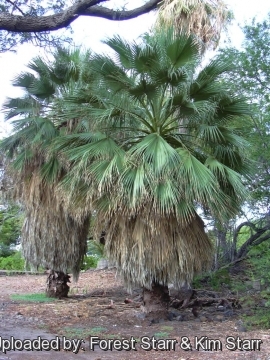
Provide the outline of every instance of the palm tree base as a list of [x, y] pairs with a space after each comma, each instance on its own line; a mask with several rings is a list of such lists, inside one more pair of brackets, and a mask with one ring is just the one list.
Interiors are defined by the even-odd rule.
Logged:
[[168, 319], [168, 307], [170, 299], [168, 286], [165, 286], [158, 283], [153, 283], [151, 291], [147, 288], [143, 288], [143, 299], [144, 309], [146, 313], [146, 317], [149, 318], [153, 321], [153, 320]]
[[47, 281], [46, 294], [48, 297], [59, 298], [63, 298], [68, 297], [68, 293], [70, 288], [67, 284], [70, 280], [70, 276], [61, 271], [57, 271], [51, 270], [48, 276]]

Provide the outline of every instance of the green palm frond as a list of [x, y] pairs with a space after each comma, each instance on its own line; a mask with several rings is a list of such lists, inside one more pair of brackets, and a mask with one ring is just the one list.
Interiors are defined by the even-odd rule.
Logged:
[[26, 148], [20, 152], [17, 153], [16, 156], [15, 160], [12, 163], [12, 168], [17, 171], [22, 173], [25, 168], [29, 165], [31, 166], [31, 164], [35, 159], [35, 155], [31, 148]]
[[13, 98], [7, 99], [3, 105], [3, 109], [5, 114], [5, 120], [9, 120], [17, 116], [30, 116], [34, 113], [38, 114], [40, 110], [40, 106], [38, 102], [31, 96], [27, 95], [21, 98]]
[[43, 180], [47, 183], [54, 182], [58, 180], [63, 170], [63, 166], [59, 163], [59, 158], [58, 160], [57, 156], [52, 156], [48, 159], [46, 159], [46, 161], [42, 166], [40, 170], [40, 175]]
[[12, 83], [13, 86], [17, 86], [22, 88], [29, 89], [36, 78], [34, 74], [28, 72], [24, 72], [22, 73], [21, 73], [15, 77]]
[[133, 51], [132, 46], [118, 35], [115, 35], [115, 36], [104, 41], [103, 42], [109, 46], [116, 52], [117, 56], [117, 60], [118, 66], [122, 67], [128, 70], [132, 69]]

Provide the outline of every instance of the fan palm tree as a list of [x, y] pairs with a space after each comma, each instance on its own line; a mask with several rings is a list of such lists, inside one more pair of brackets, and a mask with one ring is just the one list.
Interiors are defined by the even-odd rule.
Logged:
[[74, 116], [84, 120], [85, 128], [83, 133], [71, 134], [57, 138], [55, 149], [67, 157], [73, 164], [69, 174], [63, 179], [62, 187], [68, 189], [71, 202], [77, 199], [77, 204], [90, 210], [95, 209], [97, 232], [106, 231], [106, 249], [109, 259], [115, 263], [127, 286], [131, 289], [135, 284], [145, 288], [145, 303], [149, 311], [164, 312], [162, 305], [169, 298], [166, 294], [168, 282], [180, 287], [184, 283], [190, 283], [194, 275], [205, 269], [212, 261], [212, 244], [204, 230], [204, 224], [198, 213], [199, 209], [205, 209], [221, 220], [235, 215], [246, 195], [241, 177], [248, 174], [249, 167], [243, 151], [246, 143], [235, 125], [239, 117], [248, 116], [249, 110], [244, 100], [230, 92], [223, 77], [233, 66], [216, 58], [205, 68], [199, 69], [201, 59], [200, 50], [193, 36], [179, 35], [170, 29], [166, 32], [147, 36], [142, 43], [129, 43], [116, 36], [104, 42], [116, 53], [114, 58], [103, 55], [92, 56], [90, 65], [96, 77], [88, 88], [78, 92], [67, 101]]
[[[40, 58], [35, 58], [29, 65], [31, 72], [23, 72], [14, 80], [14, 86], [20, 86], [24, 91], [24, 96], [7, 100], [4, 106], [7, 120], [13, 119], [14, 133], [2, 141], [1, 149], [9, 158], [9, 170], [5, 173], [12, 178], [13, 196], [21, 201], [25, 208], [25, 220], [22, 230], [22, 251], [26, 261], [35, 267], [42, 266], [52, 270], [66, 273], [68, 270], [72, 271], [75, 281], [80, 271], [80, 266], [87, 249], [87, 238], [89, 226], [89, 214], [75, 219], [75, 214], [67, 207], [63, 198], [57, 191], [57, 185], [66, 172], [68, 165], [54, 152], [50, 150], [52, 141], [63, 133], [69, 132], [75, 129], [76, 123], [74, 119], [65, 119], [64, 123], [55, 117], [55, 111], [61, 107], [64, 96], [71, 93], [81, 84], [86, 73], [84, 67], [89, 57], [89, 52], [83, 53], [77, 50], [69, 51], [58, 49], [51, 61], [47, 62]], [[57, 296], [66, 296], [68, 289], [67, 284], [61, 284], [56, 292]]]
[[210, 47], [217, 47], [219, 40], [221, 31], [228, 21], [230, 14], [223, 0], [163, 0], [159, 9], [158, 16], [155, 24], [155, 28], [164, 31], [164, 28], [173, 26], [176, 32], [184, 32], [195, 35], [199, 42], [204, 45], [202, 49]]

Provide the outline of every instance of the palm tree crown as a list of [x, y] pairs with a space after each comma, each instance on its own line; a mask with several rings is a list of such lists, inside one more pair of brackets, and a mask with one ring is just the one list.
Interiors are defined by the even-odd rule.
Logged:
[[14, 85], [21, 87], [24, 91], [24, 95], [19, 98], [8, 99], [4, 105], [7, 120], [13, 119], [14, 133], [1, 142], [1, 149], [9, 157], [9, 169], [5, 171], [14, 180], [13, 195], [22, 201], [25, 207], [25, 220], [22, 231], [22, 246], [23, 254], [27, 261], [35, 267], [42, 266], [55, 270], [64, 271], [71, 270], [76, 279], [78, 275], [83, 257], [87, 249], [86, 242], [89, 226], [89, 214], [76, 222], [74, 213], [66, 207], [63, 197], [57, 192], [57, 185], [67, 171], [66, 164], [55, 151], [51, 151], [52, 142], [63, 133], [69, 132], [74, 126], [74, 119], [62, 121], [59, 115], [63, 108], [63, 99], [66, 94], [70, 94], [82, 83], [84, 74], [84, 66], [89, 57], [89, 52], [81, 53], [77, 50], [69, 51], [58, 49], [49, 63], [38, 57], [32, 60], [29, 66], [31, 72], [23, 72], [14, 80]]

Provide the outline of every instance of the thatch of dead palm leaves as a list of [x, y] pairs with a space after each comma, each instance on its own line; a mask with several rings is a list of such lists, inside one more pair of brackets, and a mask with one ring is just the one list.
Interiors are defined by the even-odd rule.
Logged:
[[227, 9], [225, 2], [222, 0], [164, 0], [159, 10], [157, 20], [155, 24], [155, 28], [160, 29], [164, 32], [164, 28], [173, 26], [176, 32], [184, 32], [195, 35], [199, 41], [203, 43], [207, 47], [216, 47], [219, 41], [221, 31], [228, 21], [230, 13]]

